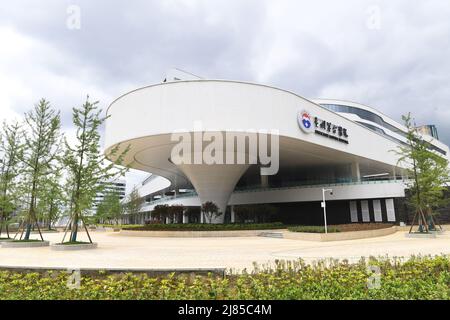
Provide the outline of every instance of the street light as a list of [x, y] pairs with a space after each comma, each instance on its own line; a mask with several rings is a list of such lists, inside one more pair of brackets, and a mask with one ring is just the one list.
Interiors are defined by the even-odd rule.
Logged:
[[325, 193], [329, 191], [331, 196], [333, 193], [332, 189], [322, 189], [323, 200], [321, 205], [322, 205], [324, 217], [324, 221], [325, 231], [326, 235], [328, 233], [327, 230], [327, 221], [326, 210]]

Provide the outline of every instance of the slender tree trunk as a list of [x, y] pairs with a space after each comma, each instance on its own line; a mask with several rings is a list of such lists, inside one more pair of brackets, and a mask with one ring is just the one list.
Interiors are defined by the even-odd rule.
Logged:
[[31, 201], [29, 210], [29, 214], [27, 219], [25, 229], [26, 227], [25, 233], [24, 240], [29, 240], [32, 228], [34, 216], [34, 200], [35, 198], [34, 193], [35, 187], [35, 183], [33, 183], [33, 188]]
[[79, 221], [79, 217], [77, 211], [74, 215], [72, 224], [72, 228], [71, 233], [70, 242], [76, 242], [77, 240], [78, 227]]

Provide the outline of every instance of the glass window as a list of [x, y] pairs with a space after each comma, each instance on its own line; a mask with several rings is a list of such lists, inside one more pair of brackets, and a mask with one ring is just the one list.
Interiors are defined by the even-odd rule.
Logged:
[[[387, 123], [379, 116], [369, 111], [362, 109], [354, 107], [344, 105], [332, 104], [320, 104], [324, 107], [329, 110], [334, 112], [347, 113], [358, 115], [362, 119], [370, 121], [380, 125], [389, 130], [405, 137], [407, 136], [407, 133]], [[402, 144], [405, 145], [406, 143], [396, 138], [389, 135], [383, 130], [375, 126], [365, 123], [357, 121], [360, 124], [389, 138], [390, 139]], [[428, 149], [436, 151], [446, 156], [446, 152], [443, 150], [428, 142]]]

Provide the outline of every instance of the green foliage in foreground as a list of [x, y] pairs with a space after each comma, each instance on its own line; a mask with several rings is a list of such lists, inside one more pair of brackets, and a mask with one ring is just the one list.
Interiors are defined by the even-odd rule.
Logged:
[[[7, 271], [0, 271], [0, 299], [450, 299], [450, 259], [444, 256], [436, 257], [414, 257], [402, 264], [398, 259], [362, 260], [356, 264], [335, 261], [323, 262], [310, 266], [300, 261], [289, 263], [280, 260], [273, 268], [265, 267], [259, 269], [255, 266], [255, 271], [238, 275], [229, 275], [224, 278], [215, 275], [190, 277], [186, 275], [170, 275], [157, 278], [140, 275], [127, 274], [121, 275], [107, 275], [103, 272], [93, 276], [82, 276], [81, 285], [79, 289], [68, 289], [67, 284], [68, 275], [60, 272], [49, 272], [45, 275], [34, 273], [19, 273]], [[368, 283], [373, 283], [370, 279], [372, 272], [368, 265], [373, 269], [380, 268], [380, 288], [368, 288]]]
[[[294, 227], [289, 227], [288, 230], [292, 232], [296, 232], [315, 233], [325, 233], [325, 227], [323, 226], [292, 226]], [[333, 233], [340, 232], [339, 228], [331, 226], [328, 226], [327, 231], [329, 233]]]
[[239, 230], [259, 230], [278, 229], [282, 229], [286, 227], [281, 223], [277, 222], [275, 223], [253, 224], [150, 224], [142, 226], [123, 227], [124, 230], [149, 231], [216, 231]]

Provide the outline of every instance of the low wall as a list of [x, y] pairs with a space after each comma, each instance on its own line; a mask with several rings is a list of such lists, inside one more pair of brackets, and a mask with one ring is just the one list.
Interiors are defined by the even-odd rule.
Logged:
[[273, 232], [278, 232], [285, 231], [285, 229], [268, 229], [266, 230], [235, 230], [213, 231], [142, 231], [122, 230], [117, 234], [125, 236], [150, 237], [163, 237], [186, 238], [192, 238], [215, 237], [253, 237], [258, 236], [262, 233]]
[[327, 233], [329, 234], [321, 233], [313, 233], [297, 232], [293, 232], [287, 231], [283, 233], [283, 238], [290, 239], [298, 240], [315, 241], [337, 241], [359, 239], [370, 238], [384, 236], [392, 234], [396, 232], [398, 227], [393, 226], [388, 228], [371, 230], [355, 231], [345, 232]]

